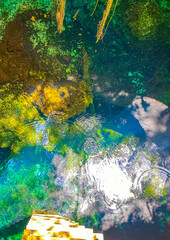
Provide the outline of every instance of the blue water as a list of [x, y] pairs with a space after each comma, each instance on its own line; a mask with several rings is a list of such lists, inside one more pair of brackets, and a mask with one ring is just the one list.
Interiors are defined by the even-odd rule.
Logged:
[[[95, 44], [94, 26], [77, 21], [72, 28], [68, 27], [61, 36], [56, 38], [56, 25], [52, 23], [47, 31], [47, 38], [50, 42], [48, 50], [52, 51], [59, 44], [62, 57], [57, 55], [50, 56], [49, 67], [54, 73], [50, 73], [43, 85], [47, 85], [77, 86], [79, 81], [83, 80], [82, 49], [85, 45], [89, 61], [90, 86], [93, 94], [93, 103], [87, 109], [63, 122], [55, 121], [54, 117], [57, 113], [44, 115], [36, 103], [34, 106], [43, 121], [29, 122], [26, 115], [25, 126], [32, 125], [37, 135], [37, 142], [33, 144], [26, 143], [22, 148], [22, 143], [27, 136], [12, 140], [16, 148], [18, 140], [18, 150], [14, 151], [10, 147], [12, 143], [0, 149], [0, 240], [13, 239], [9, 237], [15, 234], [20, 234], [19, 239], [34, 209], [55, 209], [60, 214], [91, 228], [104, 232], [105, 240], [141, 240], [145, 239], [154, 240], [168, 240], [170, 232], [170, 185], [169, 181], [170, 173], [170, 127], [168, 85], [168, 64], [167, 43], [152, 39], [141, 41], [131, 34], [123, 32], [123, 28], [117, 25], [113, 28], [107, 31], [104, 41]], [[70, 72], [70, 64], [75, 65], [76, 76], [66, 75], [56, 84], [56, 59], [61, 61], [65, 69]], [[47, 67], [45, 59], [39, 59], [41, 67], [37, 71], [38, 84], [27, 79], [23, 89], [32, 93], [40, 82], [39, 75]], [[30, 18], [29, 14], [37, 14], [36, 18], [42, 18], [41, 11], [34, 11], [22, 16], [16, 21], [25, 23], [26, 17]], [[41, 49], [41, 40], [38, 49], [31, 50], [25, 49], [29, 57], [41, 58], [36, 51]], [[15, 136], [15, 128], [4, 130], [5, 123], [2, 121], [0, 130], [7, 131]], [[25, 35], [37, 37], [38, 29], [26, 33]], [[11, 116], [21, 112], [19, 104], [18, 109], [12, 108]], [[43, 23], [51, 23], [49, 18], [44, 17]], [[84, 7], [84, 14], [89, 10]], [[3, 82], [0, 88], [7, 85]], [[43, 1], [45, 5], [50, 1]], [[6, 1], [5, 8], [10, 1]], [[136, 99], [142, 102], [135, 103]], [[70, 16], [66, 15], [68, 22]], [[38, 139], [38, 134], [43, 136]], [[73, 5], [77, 1], [71, 1]], [[15, 51], [16, 57], [19, 52]]]

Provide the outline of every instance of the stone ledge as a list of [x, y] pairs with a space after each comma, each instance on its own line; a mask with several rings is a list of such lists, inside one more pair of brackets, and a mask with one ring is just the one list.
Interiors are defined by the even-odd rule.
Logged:
[[24, 231], [24, 235], [22, 236], [22, 240], [51, 240], [53, 239], [58, 240], [62, 239], [63, 240], [69, 239], [70, 240], [104, 240], [103, 235], [104, 234], [98, 233], [93, 233], [93, 229], [87, 228], [83, 226], [81, 226], [77, 223], [67, 218], [61, 216], [54, 210], [34, 210], [31, 218], [27, 225], [25, 230]]

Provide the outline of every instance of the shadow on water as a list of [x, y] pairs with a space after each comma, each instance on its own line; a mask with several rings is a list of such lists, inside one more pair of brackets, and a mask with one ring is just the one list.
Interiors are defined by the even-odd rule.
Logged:
[[141, 100], [142, 102], [141, 103], [143, 108], [145, 112], [147, 112], [147, 108], [151, 105], [147, 103], [143, 98], [142, 96]]
[[112, 227], [108, 230], [104, 232], [104, 239], [107, 240], [142, 240], [146, 239], [151, 240], [168, 240], [170, 235], [170, 226], [167, 221], [166, 223], [164, 217], [169, 215], [170, 213], [169, 211], [168, 213], [167, 206], [165, 205], [160, 206], [155, 212], [153, 216], [153, 222], [151, 223], [147, 223], [141, 220], [140, 219], [134, 222], [132, 222], [132, 216], [130, 216], [127, 223], [123, 223], [118, 227]]
[[0, 230], [0, 239], [4, 239], [3, 238], [6, 240], [9, 237], [15, 235], [16, 235], [23, 232], [25, 228], [26, 224], [27, 225], [30, 218], [31, 217], [28, 217], [21, 220], [17, 220], [19, 221], [14, 224], [12, 224], [8, 227], [4, 228]]
[[[94, 100], [95, 109], [95, 113], [102, 116], [105, 120], [102, 127], [113, 129], [116, 131], [125, 135], [130, 134], [140, 138], [142, 140], [146, 140], [146, 135], [144, 130], [139, 121], [133, 116], [132, 111], [133, 109], [129, 109], [119, 106], [114, 105], [103, 99]], [[123, 224], [118, 228], [113, 227], [104, 233], [105, 237], [105, 240], [142, 240], [146, 239], [151, 240], [165, 240], [169, 239], [170, 231], [169, 226], [165, 224], [161, 233], [160, 228], [160, 224], [158, 220], [153, 224], [149, 223], [147, 224], [141, 221], [137, 221], [136, 223], [132, 223], [130, 215], [129, 222]], [[8, 237], [23, 231], [29, 219], [29, 217], [22, 220], [18, 219], [17, 223], [14, 224], [0, 231], [0, 237], [7, 239]], [[51, 159], [52, 156], [44, 151], [37, 153], [34, 157], [34, 154], [28, 150], [25, 155], [24, 161], [28, 161], [27, 167], [33, 163], [35, 159], [41, 162], [47, 161], [47, 159]], [[153, 139], [159, 143], [160, 143], [160, 148], [167, 150], [168, 153], [169, 140], [166, 140], [170, 135], [168, 131], [170, 130], [170, 118], [167, 124], [167, 131], [163, 133], [156, 134]], [[124, 65], [124, 61], [121, 62], [122, 57], [119, 64], [117, 64], [117, 59], [113, 58], [110, 64], [108, 64], [109, 59], [111, 55], [105, 54], [104, 57], [98, 58], [100, 65], [102, 62], [103, 68], [109, 68], [113, 64], [121, 74], [121, 71], [119, 70], [120, 66]], [[129, 69], [135, 70], [138, 69], [139, 61], [141, 62], [141, 56], [133, 53], [129, 46], [125, 41], [126, 46], [129, 56], [137, 55], [138, 61], [125, 61], [129, 64], [122, 71], [128, 73]], [[149, 68], [145, 62], [147, 57], [143, 58], [141, 66], [144, 66], [140, 71], [146, 66], [147, 71], [154, 73], [155, 61], [150, 60], [152, 59], [154, 60], [154, 54], [149, 55], [148, 51], [145, 51], [148, 56], [148, 63], [150, 63]], [[4, 150], [4, 151], [0, 149], [0, 160], [8, 158], [9, 154], [8, 150]], [[142, 97], [142, 106], [145, 112], [147, 112], [150, 106]], [[161, 113], [159, 120], [161, 120], [168, 113], [165, 111]], [[167, 145], [163, 144], [162, 139], [166, 141]], [[72, 48], [72, 41], [69, 41], [71, 45]], [[38, 113], [42, 118], [41, 112]], [[162, 155], [165, 152], [167, 152], [162, 150]], [[69, 38], [70, 36], [70, 30], [69, 32]], [[44, 176], [46, 173], [44, 170]], [[156, 64], [159, 65], [159, 62]], [[77, 26], [78, 32], [79, 30]], [[89, 36], [91, 37], [91, 33]], [[157, 55], [157, 51], [155, 54]], [[164, 56], [160, 54], [160, 52], [159, 55]], [[43, 173], [42, 176], [43, 179]]]
[[157, 144], [160, 148], [165, 150], [169, 152], [170, 146], [169, 148], [170, 141], [169, 143], [170, 135], [170, 110], [168, 106], [154, 99], [145, 97], [147, 98], [141, 98], [141, 102], [137, 102], [136, 100], [136, 104], [132, 104], [129, 109], [130, 112], [134, 113], [143, 127], [144, 130], [149, 133], [148, 135], [150, 140]]
[[140, 221], [134, 224], [130, 223], [126, 223], [121, 226], [121, 228], [111, 227], [108, 231], [104, 232], [104, 239], [107, 240], [142, 240], [146, 239], [151, 240], [168, 240], [170, 235], [170, 229], [168, 224], [165, 224], [163, 231], [164, 232], [160, 232], [160, 228], [159, 224], [144, 223]]
[[114, 105], [106, 101], [103, 101], [103, 99], [100, 106], [98, 106], [98, 101], [94, 101], [95, 111], [97, 115], [100, 115], [106, 120], [104, 124], [104, 127], [108, 128], [112, 128], [116, 131], [121, 133], [125, 135], [131, 134], [135, 136], [141, 138], [139, 139], [144, 140], [146, 139], [146, 135], [144, 130], [137, 119], [133, 116], [132, 111], [131, 109], [126, 108], [119, 106]]
[[1, 164], [5, 164], [6, 163], [6, 159], [10, 156], [11, 151], [10, 148], [0, 148], [0, 160]]

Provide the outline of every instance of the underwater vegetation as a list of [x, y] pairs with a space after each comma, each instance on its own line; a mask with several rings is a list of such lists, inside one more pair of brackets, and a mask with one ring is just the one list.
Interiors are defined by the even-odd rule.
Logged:
[[128, 75], [132, 80], [131, 81], [134, 86], [135, 89], [137, 94], [139, 95], [143, 95], [146, 91], [146, 89], [144, 87], [144, 82], [143, 80], [144, 76], [138, 72], [129, 72]]
[[[33, 148], [29, 156], [27, 155], [30, 150], [26, 149], [21, 152], [8, 162], [3, 172], [1, 172], [1, 183], [0, 194], [3, 198], [1, 196], [0, 207], [1, 216], [0, 221], [0, 228], [4, 227], [4, 226], [16, 221], [20, 218], [20, 220], [24, 219], [32, 214], [32, 210], [36, 208], [50, 208], [51, 201], [49, 197], [51, 189], [50, 187], [50, 183], [49, 174], [52, 170], [52, 166], [48, 163], [50, 163], [51, 156], [39, 147]], [[37, 161], [35, 161], [35, 156], [37, 157]], [[25, 161], [25, 158], [28, 159], [28, 161]], [[16, 215], [16, 211], [17, 213], [17, 218]]]
[[[56, 126], [56, 124], [47, 125], [48, 137], [47, 141], [44, 147], [49, 150], [52, 151], [60, 152], [63, 156], [67, 156], [73, 149], [73, 154], [80, 154], [80, 158], [75, 155], [75, 162], [77, 158], [81, 160], [80, 165], [85, 162], [88, 156], [92, 154], [94, 155], [98, 153], [103, 146], [106, 151], [110, 144], [114, 148], [122, 141], [124, 140], [124, 136], [121, 134], [111, 129], [105, 129], [97, 118], [98, 117], [87, 115], [86, 117], [82, 115], [78, 118], [77, 118], [75, 122], [64, 121], [60, 125]], [[70, 161], [68, 156], [68, 161]], [[72, 159], [72, 157], [69, 158]]]
[[[66, 0], [62, 0], [56, 1], [50, 0], [40, 1], [42, 0], [29, 1], [19, 0], [21, 1], [12, 0], [8, 0], [6, 1], [2, 1], [1, 3], [1, 7], [0, 16], [2, 16], [2, 18], [0, 23], [1, 29], [0, 27], [1, 32], [1, 34], [5, 27], [4, 20], [7, 22], [11, 20], [17, 13], [21, 13], [28, 10], [37, 9], [44, 9], [48, 12], [51, 8], [53, 12], [55, 12], [57, 24], [57, 28], [59, 33], [61, 33], [63, 30], [63, 23], [65, 15]], [[113, 1], [108, 0], [108, 4], [111, 6], [109, 7], [110, 9]], [[37, 20], [33, 17], [32, 20], [35, 21]]]
[[[0, 110], [1, 114], [0, 119], [0, 148], [9, 148], [16, 153], [22, 148], [29, 145], [31, 146], [40, 144], [43, 139], [43, 133], [40, 129], [45, 122], [46, 118], [52, 119], [59, 122], [64, 121], [86, 110], [89, 105], [93, 103], [93, 97], [90, 83], [87, 77], [83, 80], [76, 76], [72, 76], [67, 81], [67, 75], [77, 71], [73, 68], [68, 73], [68, 61], [64, 64], [61, 63], [66, 56], [64, 51], [62, 55], [59, 46], [53, 51], [60, 51], [58, 55], [63, 56], [61, 61], [53, 57], [52, 52], [45, 52], [47, 48], [45, 44], [48, 36], [49, 24], [45, 25], [45, 22], [40, 22], [36, 24], [32, 25], [32, 21], [24, 16], [20, 16], [8, 24], [3, 40], [0, 44], [0, 76], [1, 80], [0, 91]], [[88, 57], [86, 53], [84, 67], [86, 76], [88, 76]], [[28, 39], [24, 32], [31, 33], [31, 37]], [[31, 42], [33, 43], [33, 49], [29, 47]], [[38, 54], [38, 59], [35, 54], [34, 47]], [[20, 30], [20, 34], [16, 33]], [[48, 64], [52, 61], [51, 65]]]
[[149, 38], [155, 35], [157, 29], [160, 23], [161, 24], [163, 20], [163, 15], [161, 7], [157, 5], [155, 1], [150, 0], [144, 1], [130, 1], [132, 0], [128, 1], [131, 8], [126, 10], [130, 12], [128, 12], [126, 22], [127, 20], [127, 23], [131, 29], [132, 33], [140, 39], [140, 40]]
[[[126, 21], [126, 23], [130, 28], [133, 34], [141, 40], [147, 39], [153, 36], [156, 32], [160, 26], [167, 25], [168, 23], [165, 16], [168, 16], [168, 6], [167, 1], [149, 0], [146, 1], [142, 0], [138, 1], [134, 0], [129, 0], [125, 2], [120, 0], [101, 0], [82, 2], [82, 5], [74, 1], [70, 4], [70, 2], [65, 0], [55, 0], [57, 1], [50, 0], [40, 1], [42, 0], [29, 1], [19, 0], [21, 1], [11, 0], [2, 1], [0, 14], [1, 18], [0, 24], [1, 28], [1, 38], [3, 30], [4, 31], [6, 23], [14, 18], [16, 14], [21, 13], [25, 11], [36, 9], [44, 9], [46, 12], [46, 16], [49, 14], [55, 15], [57, 26], [58, 33], [62, 34], [63, 28], [64, 30], [63, 24], [64, 20], [69, 27], [71, 19], [69, 14], [67, 14], [67, 9], [69, 9], [73, 15], [74, 22], [76, 20], [76, 16], [79, 15], [81, 19], [82, 10], [81, 12], [79, 7], [86, 7], [89, 11], [89, 17], [91, 11], [91, 18], [99, 9], [100, 15], [103, 11], [103, 18], [99, 22], [97, 28], [96, 42], [103, 39], [109, 24], [116, 21], [120, 21], [120, 17]], [[118, 12], [115, 17], [115, 20], [112, 19], [116, 10]], [[31, 21], [36, 22], [36, 18], [33, 16]], [[120, 10], [124, 12], [120, 16]], [[97, 15], [97, 19], [102, 18]], [[72, 9], [70, 9], [70, 5], [72, 5]], [[110, 18], [107, 22], [107, 20], [110, 15]], [[75, 12], [76, 8], [77, 10], [76, 15]]]
[[[167, 193], [166, 191], [166, 187], [163, 181], [158, 176], [153, 176], [152, 179], [148, 179], [148, 181], [146, 178], [144, 185], [145, 185], [143, 193], [143, 196], [147, 199], [159, 199], [161, 197], [166, 197]], [[162, 181], [162, 185], [161, 182], [161, 180]]]
[[37, 88], [31, 95], [30, 100], [39, 107], [40, 111], [42, 112], [44, 116], [54, 115], [54, 117], [57, 121], [61, 121], [66, 120], [71, 117], [84, 111], [89, 105], [93, 103], [93, 98], [90, 89], [86, 84], [84, 81], [80, 82], [75, 86], [66, 86], [61, 87], [58, 89], [54, 86], [50, 84], [46, 86], [40, 87], [42, 86], [37, 86]]
[[[0, 150], [0, 173], [0, 229], [30, 216], [34, 208], [46, 208], [55, 209], [86, 226], [107, 229], [112, 225], [118, 226], [129, 219], [141, 219], [149, 223], [156, 212], [156, 206], [165, 206], [168, 201], [168, 190], [166, 186], [167, 172], [161, 172], [159, 168], [167, 163], [162, 156], [158, 154], [156, 146], [150, 142], [145, 145], [138, 137], [137, 128], [146, 133], [146, 119], [141, 123], [137, 117], [130, 115], [130, 120], [122, 113], [130, 105], [134, 112], [138, 112], [141, 117], [149, 114], [149, 108], [154, 109], [150, 113], [151, 125], [160, 127], [153, 134], [161, 131], [168, 121], [167, 105], [164, 111], [157, 114], [158, 118], [154, 117], [155, 107], [150, 106], [154, 102], [158, 105], [157, 99], [168, 105], [170, 101], [167, 53], [169, 5], [167, 0], [81, 0], [1, 0], [0, 5]], [[153, 126], [147, 126], [151, 132]], [[16, 238], [22, 238], [20, 232]], [[147, 102], [147, 95], [152, 102]], [[140, 100], [132, 104], [134, 99]], [[165, 222], [166, 216], [160, 221]], [[140, 113], [140, 107], [145, 113]]]
[[5, 84], [3, 88], [0, 89], [0, 93], [1, 97], [0, 102], [0, 110], [1, 114], [0, 121], [0, 147], [5, 148], [9, 147], [13, 152], [17, 152], [23, 147], [30, 145], [36, 145], [41, 143], [43, 136], [43, 132], [38, 130], [42, 124], [45, 124], [45, 117], [49, 117], [55, 121], [61, 122], [68, 119], [73, 116], [85, 110], [89, 105], [92, 101], [92, 95], [87, 95], [86, 91], [86, 84], [80, 83], [81, 84], [77, 87], [70, 86], [57, 88], [51, 85], [45, 87], [37, 86], [37, 89], [30, 95], [24, 92], [20, 94], [16, 98], [16, 92], [8, 94], [8, 91], [13, 87], [9, 84]]
[[39, 124], [43, 122], [43, 119], [39, 115], [38, 111], [32, 104], [29, 100], [29, 96], [25, 93], [26, 94], [20, 94], [16, 99], [16, 95], [8, 92], [12, 87], [9, 83], [4, 86], [5, 87], [0, 89], [0, 97], [1, 95], [0, 104], [0, 110], [1, 114], [0, 119], [0, 148], [11, 148], [12, 152], [17, 152], [23, 147], [27, 145], [35, 145], [40, 142], [41, 136], [36, 132], [36, 128]]
[[143, 41], [153, 40], [162, 42], [162, 41], [167, 43], [169, 38], [167, 34], [168, 34], [168, 23], [169, 13], [168, 9], [167, 9], [163, 7], [164, 2], [166, 6], [167, 1], [147, 0], [148, 1], [142, 0], [137, 1], [135, 0], [129, 0], [123, 5], [122, 3], [121, 8], [122, 6], [123, 10], [124, 15], [122, 16], [132, 35], [138, 38], [138, 40]]

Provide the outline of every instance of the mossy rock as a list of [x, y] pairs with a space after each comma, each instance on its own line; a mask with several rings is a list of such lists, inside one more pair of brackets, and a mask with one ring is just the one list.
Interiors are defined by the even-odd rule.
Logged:
[[30, 97], [33, 102], [38, 106], [43, 115], [47, 117], [50, 116], [55, 120], [60, 122], [68, 119], [79, 113], [83, 112], [89, 105], [93, 103], [93, 98], [91, 90], [89, 86], [83, 81], [79, 81], [78, 83], [73, 85], [72, 83], [64, 83], [60, 82], [57, 87], [57, 85], [46, 83], [42, 86], [37, 86], [36, 90], [32, 93]]
[[[39, 45], [39, 50], [41, 49], [40, 53], [37, 54], [37, 51], [33, 49], [33, 44], [30, 39], [30, 35], [35, 35], [36, 29], [34, 29], [32, 25], [28, 24], [28, 21], [32, 23], [30, 19], [32, 15], [40, 17], [40, 11], [29, 11], [16, 16], [14, 20], [8, 23], [4, 32], [3, 39], [0, 45], [0, 75], [1, 85], [9, 82], [12, 83], [18, 81], [22, 82], [24, 90], [34, 86], [38, 83], [48, 80], [49, 78], [56, 82], [66, 77], [66, 72], [63, 65], [57, 58], [53, 58], [50, 54], [43, 54], [46, 48], [45, 46]], [[59, 59], [62, 59], [61, 55]], [[45, 24], [48, 26], [48, 23]]]
[[166, 197], [166, 195], [167, 193], [165, 184], [161, 177], [157, 175], [153, 175], [152, 178], [148, 179], [145, 180], [143, 194], [144, 198], [151, 199], [158, 199], [162, 197]]
[[163, 13], [161, 8], [155, 1], [151, 0], [144, 1], [144, 0], [137, 1], [135, 0], [129, 0], [127, 6], [125, 10], [125, 17], [126, 21], [135, 37], [136, 36], [140, 40], [144, 40], [152, 38], [154, 38], [158, 27], [161, 23], [163, 19]]
[[[42, 139], [41, 134], [37, 134], [34, 126], [34, 122], [40, 123], [44, 121], [45, 118], [50, 116], [56, 121], [63, 121], [83, 111], [93, 102], [93, 98], [91, 88], [86, 82], [78, 79], [74, 81], [67, 80], [66, 71], [66, 66], [62, 64], [57, 58], [48, 54], [43, 54], [46, 47], [41, 45], [42, 52], [39, 53], [34, 49], [29, 37], [33, 30], [27, 23], [28, 19], [30, 21], [32, 15], [39, 17], [41, 12], [36, 10], [37, 11], [26, 11], [22, 14], [17, 15], [15, 19], [7, 24], [6, 29], [4, 33], [3, 40], [0, 44], [0, 95], [1, 93], [0, 106], [1, 113], [0, 122], [0, 129], [5, 129], [1, 134], [0, 147], [5, 148], [10, 147], [14, 152], [18, 152], [23, 147], [27, 145], [36, 145], [40, 143]], [[59, 57], [62, 62], [63, 54]]]

